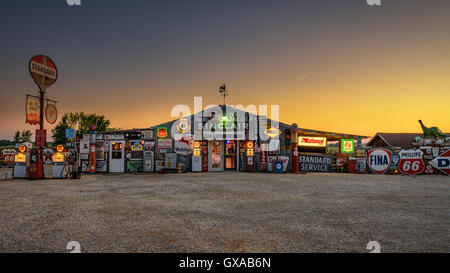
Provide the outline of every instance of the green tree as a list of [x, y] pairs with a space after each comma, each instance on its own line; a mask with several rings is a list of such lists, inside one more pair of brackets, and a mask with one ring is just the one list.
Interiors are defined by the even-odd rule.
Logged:
[[21, 141], [21, 135], [20, 131], [16, 131], [15, 135], [14, 133], [13, 141], [15, 144], [18, 143], [22, 142]]
[[52, 131], [53, 137], [55, 144], [63, 144], [69, 141], [65, 136], [65, 130], [71, 128], [76, 130], [77, 136], [88, 133], [91, 125], [96, 125], [98, 133], [103, 133], [116, 130], [115, 128], [111, 128], [110, 125], [111, 122], [102, 115], [92, 114], [86, 114], [83, 112], [77, 112], [73, 113], [72, 112], [64, 114], [61, 120], [55, 127]]
[[20, 135], [20, 141], [23, 142], [31, 142], [32, 132], [29, 130], [23, 130]]

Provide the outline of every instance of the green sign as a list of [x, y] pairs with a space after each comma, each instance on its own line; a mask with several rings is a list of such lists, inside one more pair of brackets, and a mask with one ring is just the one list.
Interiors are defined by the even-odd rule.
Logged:
[[344, 153], [354, 153], [355, 146], [354, 144], [354, 140], [352, 139], [341, 139], [341, 152]]

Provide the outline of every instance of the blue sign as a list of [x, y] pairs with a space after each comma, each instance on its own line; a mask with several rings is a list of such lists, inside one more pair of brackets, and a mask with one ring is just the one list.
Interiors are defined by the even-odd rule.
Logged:
[[75, 130], [73, 129], [67, 129], [65, 130], [66, 138], [75, 138]]
[[275, 173], [283, 173], [283, 162], [281, 161], [275, 161], [274, 165], [275, 171]]

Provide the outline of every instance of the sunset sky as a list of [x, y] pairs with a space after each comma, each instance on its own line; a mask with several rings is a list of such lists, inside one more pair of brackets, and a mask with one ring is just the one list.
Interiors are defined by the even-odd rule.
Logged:
[[60, 118], [64, 112], [75, 111], [103, 114], [112, 121], [112, 126], [124, 129], [149, 127], [171, 119], [170, 110], [175, 104], [186, 104], [193, 107], [193, 96], [202, 96], [204, 104], [221, 104], [218, 87], [225, 82], [230, 90], [227, 104], [280, 105], [280, 121], [287, 123], [295, 123], [304, 128], [372, 136], [377, 132], [421, 132], [417, 119], [422, 119], [427, 126], [438, 126], [443, 132], [450, 132], [450, 0], [381, 0], [382, 6], [368, 6], [365, 0], [276, 0], [204, 0], [156, 0], [81, 0], [81, 7], [68, 6], [65, 0], [11, 0], [1, 2], [0, 17], [1, 53], [0, 80], [0, 139], [11, 139], [16, 130], [38, 128], [25, 124], [25, 95], [39, 93], [28, 71], [28, 61], [35, 54], [45, 54], [52, 58], [58, 68], [58, 81], [46, 92], [49, 98], [56, 100]]

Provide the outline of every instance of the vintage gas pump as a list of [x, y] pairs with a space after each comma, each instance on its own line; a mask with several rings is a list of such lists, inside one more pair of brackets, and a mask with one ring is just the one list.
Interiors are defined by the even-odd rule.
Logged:
[[155, 171], [154, 162], [154, 142], [145, 142], [145, 150], [143, 156], [143, 164], [144, 172], [153, 172]]
[[52, 157], [53, 165], [53, 178], [65, 178], [65, 156], [63, 152], [64, 150], [64, 146], [62, 145], [58, 145], [55, 152]]
[[95, 174], [96, 172], [96, 127], [95, 125], [91, 125], [90, 128], [89, 135], [90, 133], [90, 140], [89, 159], [89, 169], [88, 173], [91, 174]]
[[246, 159], [247, 157], [246, 164], [246, 170], [250, 172], [256, 171], [255, 170], [254, 145], [253, 141], [248, 141], [246, 145]]
[[35, 149], [30, 150], [29, 160], [28, 175], [28, 179], [34, 180], [43, 179], [43, 161], [42, 154], [40, 149], [35, 148]]
[[194, 146], [192, 158], [192, 171], [195, 172], [202, 172], [202, 149], [199, 141], [195, 141], [197, 142], [194, 142]]
[[27, 148], [25, 145], [21, 145], [19, 148], [19, 152], [14, 156], [14, 164], [13, 177], [16, 178], [26, 178], [26, 167], [27, 169], [26, 162], [26, 158], [27, 160], [26, 153]]

